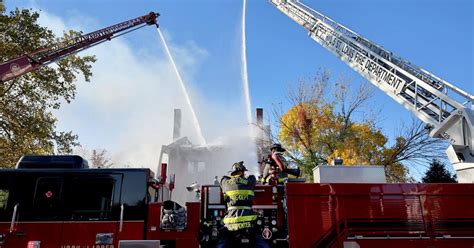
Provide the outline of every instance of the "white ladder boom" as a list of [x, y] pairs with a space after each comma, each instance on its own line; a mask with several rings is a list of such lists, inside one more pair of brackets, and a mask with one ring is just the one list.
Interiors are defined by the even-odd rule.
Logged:
[[444, 80], [413, 64], [365, 38], [296, 0], [270, 0], [274, 5], [282, 12], [307, 30], [310, 37], [335, 55], [377, 87], [411, 112], [429, 126], [431, 137], [443, 138], [449, 141], [451, 145], [447, 152], [448, 157], [455, 167], [460, 182], [474, 182], [474, 96], [458, 88]]

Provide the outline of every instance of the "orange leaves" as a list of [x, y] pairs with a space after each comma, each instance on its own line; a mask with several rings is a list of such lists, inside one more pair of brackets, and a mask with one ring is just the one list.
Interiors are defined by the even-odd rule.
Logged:
[[[388, 181], [407, 181], [408, 170], [399, 162], [417, 153], [407, 153], [406, 150], [416, 146], [408, 144], [415, 142], [420, 129], [414, 129], [406, 138], [398, 137], [395, 145], [391, 147], [387, 146], [388, 138], [372, 123], [376, 116], [370, 115], [371, 111], [364, 112], [362, 115], [365, 120], [358, 121], [354, 116], [360, 117], [365, 103], [373, 94], [374, 88], [367, 84], [362, 84], [357, 88], [348, 85], [349, 81], [343, 77], [331, 83], [328, 71], [318, 72], [315, 77], [308, 80], [300, 80], [300, 84], [292, 90], [290, 89], [289, 99], [292, 107], [283, 114], [278, 116], [279, 126], [279, 138], [282, 144], [291, 152], [291, 156], [305, 172], [305, 176], [310, 178], [314, 167], [320, 164], [331, 163], [335, 158], [339, 157], [343, 159], [345, 165], [382, 165], [386, 167]], [[422, 143], [424, 139], [420, 138], [422, 147], [430, 142]], [[407, 138], [414, 135], [415, 139]]]
[[387, 137], [378, 129], [369, 123], [359, 122], [352, 122], [334, 111], [335, 107], [329, 104], [321, 104], [317, 105], [306, 102], [291, 107], [280, 119], [280, 128], [279, 137], [283, 144], [293, 150], [298, 150], [304, 156], [308, 156], [310, 152], [315, 153], [320, 157], [326, 158], [327, 162], [331, 163], [334, 158], [341, 157], [347, 165], [373, 164], [382, 159], [387, 141]]
[[325, 134], [327, 129], [334, 125], [331, 119], [332, 111], [330, 106], [324, 106], [320, 107], [312, 105], [308, 103], [300, 103], [287, 111], [280, 119], [280, 127], [279, 138], [286, 146], [295, 149], [302, 149], [302, 151], [312, 146], [316, 142], [321, 139], [321, 136]]

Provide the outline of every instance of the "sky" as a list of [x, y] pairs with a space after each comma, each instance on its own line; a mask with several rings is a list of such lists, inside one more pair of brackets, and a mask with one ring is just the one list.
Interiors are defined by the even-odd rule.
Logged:
[[[241, 26], [242, 0], [134, 0], [5, 0], [7, 9], [28, 7], [41, 11], [41, 23], [59, 34], [67, 28], [89, 32], [154, 11], [160, 12], [159, 23], [168, 43], [188, 89], [207, 142], [219, 142], [219, 137], [237, 135], [245, 131], [246, 122], [241, 73]], [[93, 69], [94, 75], [90, 83], [79, 82], [76, 100], [71, 104], [63, 106], [56, 114], [59, 120], [58, 129], [71, 130], [78, 134], [80, 143], [88, 149], [103, 148], [109, 150], [115, 163], [154, 168], [157, 164], [161, 145], [171, 143], [173, 107], [183, 108], [184, 120], [190, 120], [189, 110], [186, 106], [175, 75], [167, 58], [157, 32], [154, 27], [147, 27], [85, 51], [82, 55], [95, 54], [98, 60]], [[369, 39], [472, 94], [474, 93], [474, 27], [474, 2], [470, 0], [305, 0], [304, 3]], [[261, 107], [269, 114], [274, 106], [280, 104], [285, 108], [289, 107], [287, 100], [288, 88], [295, 84], [299, 78], [310, 77], [320, 69], [328, 69], [335, 79], [341, 75], [352, 79], [351, 87], [357, 88], [364, 80], [341, 61], [307, 36], [306, 31], [276, 9], [266, 0], [247, 0], [246, 28], [248, 71], [252, 108]], [[377, 90], [369, 105], [378, 113], [378, 126], [392, 138], [399, 132], [400, 126], [411, 121], [412, 115], [381, 91]], [[192, 139], [196, 137], [190, 122], [184, 121], [183, 132]], [[419, 178], [423, 170], [419, 168], [411, 172]]]

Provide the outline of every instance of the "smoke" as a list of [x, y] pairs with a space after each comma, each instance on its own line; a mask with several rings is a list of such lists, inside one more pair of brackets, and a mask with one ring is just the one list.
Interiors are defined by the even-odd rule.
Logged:
[[[96, 55], [98, 60], [93, 66], [93, 76], [90, 84], [79, 80], [76, 98], [71, 104], [65, 105], [55, 113], [59, 120], [58, 128], [65, 130], [72, 130], [79, 135], [79, 140], [84, 147], [91, 148], [104, 148], [109, 151], [113, 161], [118, 166], [125, 165], [133, 167], [142, 167], [156, 169], [161, 145], [170, 143], [172, 139], [173, 108], [181, 108], [183, 113], [183, 121], [182, 133], [198, 144], [199, 137], [192, 124], [192, 114], [185, 99], [172, 65], [167, 58], [164, 50], [158, 54], [154, 51], [147, 50], [147, 46], [161, 46], [158, 34], [155, 40], [148, 40], [149, 44], [141, 46], [139, 50], [122, 38], [115, 39], [84, 51], [79, 55]], [[207, 51], [197, 45], [192, 40], [184, 45], [178, 45], [171, 42], [170, 47], [176, 58], [178, 68], [199, 68], [208, 55]], [[63, 30], [70, 29], [69, 22], [42, 10], [40, 19], [40, 23], [45, 26], [52, 27], [56, 34], [61, 35]], [[184, 70], [180, 73], [186, 78], [193, 78], [195, 70]], [[90, 27], [84, 28], [79, 25], [73, 26], [77, 30], [91, 31], [104, 25], [98, 27]], [[154, 27], [150, 26], [134, 32], [153, 32]]]
[[[76, 99], [70, 104], [65, 104], [54, 113], [58, 119], [58, 130], [71, 130], [78, 135], [82, 146], [88, 149], [98, 148], [107, 150], [115, 167], [130, 167], [149, 168], [156, 171], [162, 145], [166, 145], [172, 143], [173, 109], [178, 108], [182, 109], [182, 136], [187, 136], [193, 144], [199, 144], [200, 137], [193, 125], [193, 116], [172, 65], [167, 58], [157, 34], [155, 40], [140, 41], [150, 43], [138, 45], [122, 38], [115, 39], [84, 51], [79, 55], [96, 55], [98, 60], [93, 66], [93, 76], [90, 83], [78, 81]], [[257, 162], [255, 158], [255, 145], [249, 131], [249, 96], [242, 95], [244, 99], [248, 99], [248, 106], [239, 100], [243, 98], [229, 99], [225, 102], [219, 102], [206, 92], [186, 85], [198, 118], [203, 128], [203, 134], [215, 156], [209, 159], [209, 166], [205, 167], [205, 173], [195, 173], [191, 170], [184, 170], [184, 174], [176, 174], [176, 192], [183, 192], [181, 196], [174, 194], [177, 198], [186, 198], [186, 193], [181, 190], [195, 180], [201, 184], [212, 183], [213, 177], [227, 174], [233, 162], [244, 160], [252, 174], [257, 172]], [[185, 82], [193, 82], [200, 69], [205, 63], [210, 53], [195, 42], [176, 43], [165, 28], [164, 34], [179, 70]], [[56, 34], [61, 35], [63, 30], [72, 28], [88, 32], [102, 27], [105, 24], [98, 24], [90, 18], [67, 17], [76, 20], [73, 27], [70, 20], [66, 20], [42, 10], [39, 22], [44, 26], [51, 27]], [[134, 33], [156, 33], [152, 27], [146, 27]], [[81, 25], [80, 19], [87, 20], [87, 25]], [[177, 171], [170, 163], [170, 172]], [[242, 56], [242, 63], [247, 59]], [[243, 35], [246, 27], [242, 27]], [[229, 79], [222, 79], [224, 83]]]
[[179, 82], [180, 87], [182, 88], [182, 92], [187, 105], [188, 109], [191, 113], [192, 117], [192, 121], [196, 130], [196, 134], [198, 135], [199, 139], [199, 144], [205, 145], [206, 143], [202, 133], [202, 131], [197, 117], [189, 95], [187, 89], [179, 71], [175, 63], [175, 61], [169, 49], [166, 41], [161, 31], [158, 28], [158, 33], [162, 42], [162, 44], [172, 66]]

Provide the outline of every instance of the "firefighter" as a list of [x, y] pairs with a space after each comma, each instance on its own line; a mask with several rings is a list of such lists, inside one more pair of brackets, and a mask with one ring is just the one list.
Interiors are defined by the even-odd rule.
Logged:
[[221, 233], [221, 237], [216, 246], [217, 248], [226, 247], [233, 247], [233, 243], [236, 247], [240, 247], [242, 244], [234, 243], [238, 239], [248, 238], [254, 246], [251, 247], [265, 248], [269, 247], [260, 235], [257, 235], [255, 231], [255, 223], [257, 216], [252, 210], [252, 206], [254, 195], [254, 189], [256, 182], [256, 178], [252, 175], [245, 177], [245, 172], [247, 170], [242, 161], [233, 164], [230, 176], [223, 176], [220, 182], [225, 201], [227, 205], [227, 211], [223, 219], [224, 227]]
[[277, 184], [283, 184], [286, 180], [288, 178], [288, 174], [292, 175], [296, 177], [301, 177], [301, 170], [298, 168], [289, 168], [288, 163], [284, 156], [286, 150], [279, 144], [274, 144], [270, 149], [271, 152], [267, 159], [263, 161], [264, 166], [263, 173], [263, 183], [272, 185]]

